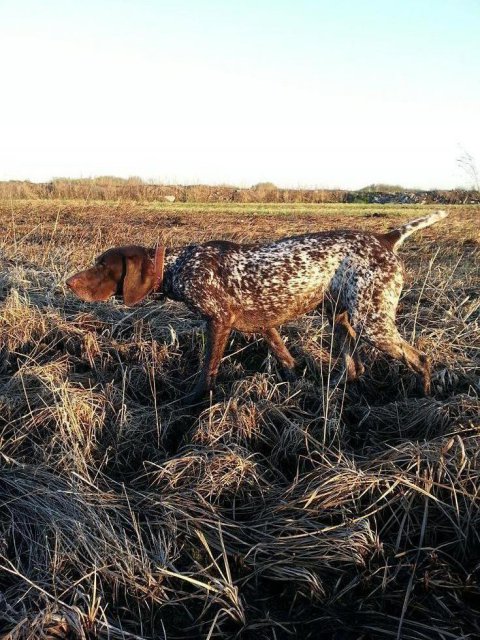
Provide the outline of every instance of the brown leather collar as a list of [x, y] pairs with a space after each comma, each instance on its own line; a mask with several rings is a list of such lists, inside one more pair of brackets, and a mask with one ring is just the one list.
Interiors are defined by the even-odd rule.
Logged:
[[155, 252], [154, 262], [155, 274], [155, 279], [154, 292], [157, 292], [161, 290], [163, 281], [164, 273], [165, 251], [165, 246], [157, 245]]

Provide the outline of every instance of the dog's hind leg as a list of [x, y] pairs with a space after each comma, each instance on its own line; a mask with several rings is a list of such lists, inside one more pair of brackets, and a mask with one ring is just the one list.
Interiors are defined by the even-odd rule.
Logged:
[[358, 341], [356, 333], [349, 321], [347, 312], [346, 311], [335, 316], [333, 322], [334, 336], [340, 347], [344, 362], [344, 367], [347, 381], [353, 381], [363, 374], [365, 369], [358, 353]]
[[427, 355], [419, 351], [403, 339], [399, 333], [395, 324], [396, 309], [401, 289], [401, 277], [393, 277], [391, 281], [372, 289], [358, 292], [355, 309], [351, 313], [352, 324], [358, 335], [379, 350], [398, 360], [403, 362], [416, 373], [420, 378], [424, 394], [429, 396], [431, 387], [430, 364]]
[[377, 320], [373, 328], [366, 323], [362, 333], [362, 337], [379, 350], [387, 354], [393, 358], [403, 362], [419, 376], [424, 394], [429, 396], [431, 387], [430, 361], [427, 355], [421, 352], [412, 346], [402, 338], [393, 322], [388, 319], [381, 323]]

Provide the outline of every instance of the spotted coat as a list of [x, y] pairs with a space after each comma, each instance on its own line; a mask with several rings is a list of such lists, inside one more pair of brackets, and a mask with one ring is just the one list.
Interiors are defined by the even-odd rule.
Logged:
[[[206, 318], [229, 324], [234, 329], [247, 332], [256, 332], [280, 325], [316, 308], [326, 296], [338, 305], [338, 310], [347, 310], [359, 329], [362, 317], [380, 310], [374, 308], [379, 305], [391, 307], [386, 312], [393, 313], [403, 281], [403, 267], [397, 255], [372, 234], [348, 231], [336, 231], [286, 238], [273, 243], [256, 246], [220, 241], [190, 246], [181, 251], [167, 252], [163, 291], [169, 297], [186, 302], [190, 307]], [[378, 299], [382, 291], [384, 300]]]

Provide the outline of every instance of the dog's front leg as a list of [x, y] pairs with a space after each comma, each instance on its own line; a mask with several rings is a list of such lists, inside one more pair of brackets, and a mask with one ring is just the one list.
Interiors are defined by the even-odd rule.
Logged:
[[217, 320], [211, 319], [207, 321], [207, 343], [204, 363], [200, 375], [199, 379], [193, 391], [185, 399], [185, 403], [189, 403], [201, 399], [205, 393], [211, 390], [214, 386], [218, 371], [227, 343], [231, 331], [231, 327]]
[[294, 369], [295, 365], [295, 361], [286, 346], [280, 334], [276, 328], [270, 328], [263, 331], [262, 334], [268, 345], [283, 367], [283, 371], [285, 379], [292, 382], [296, 380], [296, 377]]

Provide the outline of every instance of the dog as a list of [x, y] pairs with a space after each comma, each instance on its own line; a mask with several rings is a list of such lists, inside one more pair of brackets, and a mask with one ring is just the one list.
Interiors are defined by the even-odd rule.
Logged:
[[81, 299], [87, 301], [105, 301], [114, 295], [122, 296], [126, 305], [137, 304], [152, 292], [162, 292], [166, 297], [183, 302], [207, 321], [207, 346], [204, 364], [196, 388], [185, 400], [196, 401], [213, 388], [231, 330], [261, 334], [288, 374], [293, 372], [295, 362], [279, 334], [278, 327], [326, 303], [335, 334], [341, 341], [345, 376], [350, 382], [365, 372], [356, 347], [359, 337], [391, 357], [404, 362], [418, 375], [425, 395], [430, 393], [430, 365], [428, 357], [405, 341], [400, 335], [395, 324], [396, 309], [404, 281], [404, 269], [396, 251], [408, 236], [445, 218], [449, 214], [439, 211], [382, 234], [350, 230], [326, 231], [285, 238], [266, 244], [238, 244], [227, 241], [213, 241], [172, 249], [131, 246], [112, 248], [100, 255], [93, 266], [70, 277], [65, 283]]

